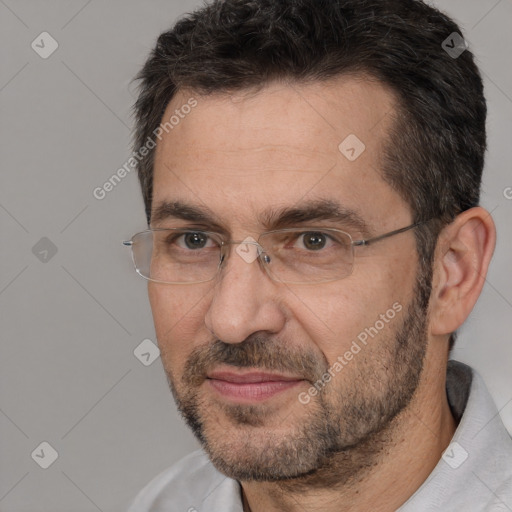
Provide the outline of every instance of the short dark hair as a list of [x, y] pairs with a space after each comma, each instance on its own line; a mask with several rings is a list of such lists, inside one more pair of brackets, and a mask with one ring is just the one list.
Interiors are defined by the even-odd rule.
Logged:
[[[178, 20], [172, 29], [160, 35], [156, 45], [138, 76], [140, 91], [135, 106], [135, 149], [142, 147], [158, 127], [168, 103], [178, 91], [186, 88], [202, 94], [227, 93], [266, 85], [272, 81], [305, 83], [354, 74], [376, 80], [391, 89], [397, 99], [397, 107], [386, 143], [381, 171], [384, 178], [410, 206], [414, 222], [430, 219], [436, 220], [416, 230], [420, 267], [431, 280], [433, 255], [440, 230], [458, 214], [478, 204], [486, 143], [486, 105], [481, 77], [471, 52], [467, 49], [456, 57], [445, 50], [444, 41], [454, 45], [453, 33], [462, 34], [456, 23], [440, 11], [418, 0], [217, 0]], [[142, 188], [148, 224], [151, 216], [154, 152], [153, 148], [138, 164], [138, 174]], [[453, 334], [450, 340], [450, 350], [456, 338]]]

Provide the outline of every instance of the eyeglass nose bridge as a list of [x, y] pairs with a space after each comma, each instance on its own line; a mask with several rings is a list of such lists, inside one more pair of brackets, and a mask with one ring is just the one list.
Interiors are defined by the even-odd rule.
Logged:
[[[248, 263], [251, 263], [255, 260], [263, 257], [263, 262], [268, 264], [271, 260], [264, 247], [252, 237], [248, 237], [243, 240], [236, 240], [222, 241], [221, 248], [221, 255], [220, 266], [223, 264], [226, 254], [225, 246], [234, 245], [246, 246], [248, 250], [237, 248], [236, 251], [241, 258]], [[255, 251], [250, 251], [250, 246], [255, 247]]]

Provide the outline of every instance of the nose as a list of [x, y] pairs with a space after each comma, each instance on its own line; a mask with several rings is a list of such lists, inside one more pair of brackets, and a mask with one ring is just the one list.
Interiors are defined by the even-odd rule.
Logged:
[[272, 333], [277, 333], [283, 328], [285, 321], [285, 315], [282, 307], [276, 299], [278, 295], [276, 288], [277, 284], [270, 279], [259, 263], [257, 244], [253, 242], [232, 242], [224, 248], [225, 256], [222, 267], [215, 283], [211, 301], [205, 317], [206, 327], [222, 341], [228, 343], [241, 343], [252, 334], [259, 331], [266, 331]]

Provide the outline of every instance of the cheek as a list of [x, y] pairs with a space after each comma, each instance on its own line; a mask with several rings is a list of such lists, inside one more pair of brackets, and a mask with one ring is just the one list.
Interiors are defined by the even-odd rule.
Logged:
[[325, 356], [328, 361], [332, 362], [352, 349], [354, 341], [357, 341], [368, 355], [379, 348], [376, 344], [378, 340], [389, 339], [390, 333], [394, 331], [403, 317], [406, 307], [412, 298], [411, 294], [415, 279], [415, 269], [406, 264], [403, 268], [403, 274], [399, 277], [391, 269], [396, 267], [391, 265], [387, 268], [373, 269], [368, 268], [357, 276], [351, 277], [344, 280], [323, 285], [321, 293], [319, 288], [313, 291], [295, 290], [293, 297], [293, 316], [302, 330]]
[[197, 286], [176, 290], [172, 285], [168, 286], [149, 282], [148, 287], [148, 294], [151, 307], [156, 334], [164, 366], [168, 369], [172, 361], [172, 369], [182, 365], [194, 347], [200, 345], [209, 340], [204, 322], [205, 314], [204, 310], [209, 296], [208, 290]]

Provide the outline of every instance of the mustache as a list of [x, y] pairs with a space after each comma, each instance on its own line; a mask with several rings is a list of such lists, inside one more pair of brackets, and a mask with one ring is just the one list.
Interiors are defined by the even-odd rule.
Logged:
[[203, 383], [209, 371], [222, 364], [242, 368], [252, 367], [262, 370], [288, 373], [313, 383], [320, 379], [329, 367], [328, 362], [322, 354], [309, 349], [296, 350], [276, 338], [259, 333], [254, 333], [241, 343], [226, 343], [220, 340], [216, 340], [210, 344], [195, 348], [187, 359], [182, 379], [186, 386], [197, 386]]

